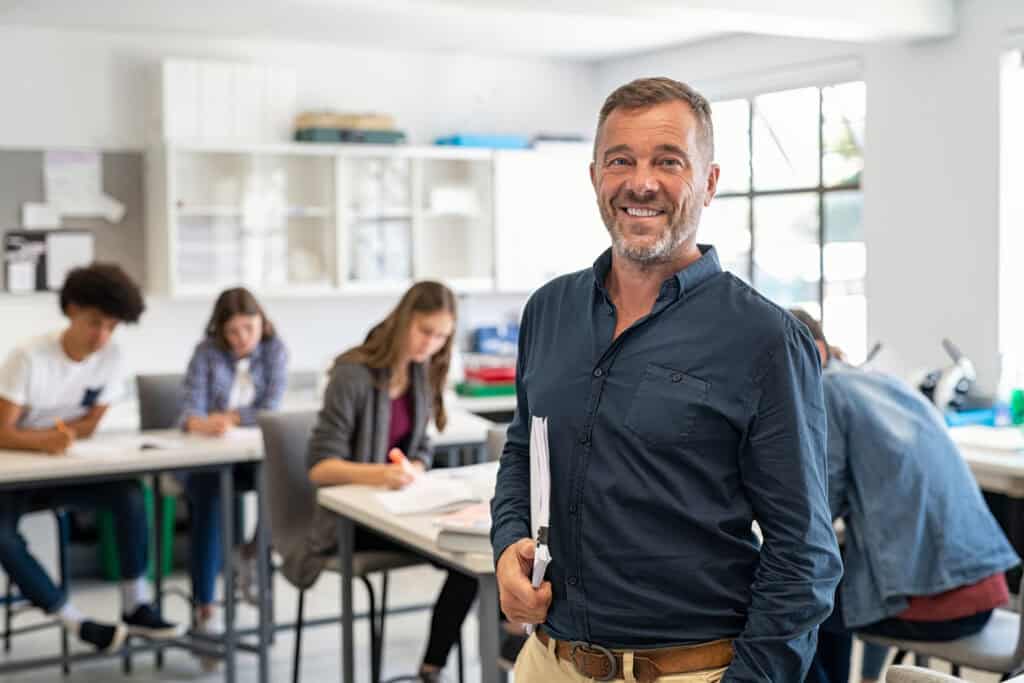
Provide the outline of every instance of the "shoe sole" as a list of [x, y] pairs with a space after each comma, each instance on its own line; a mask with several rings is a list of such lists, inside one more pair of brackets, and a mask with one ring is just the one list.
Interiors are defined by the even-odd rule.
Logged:
[[115, 628], [114, 636], [109, 644], [103, 648], [97, 648], [97, 652], [103, 654], [107, 654], [115, 652], [121, 648], [125, 642], [128, 636], [127, 629], [122, 625], [117, 625]]
[[157, 629], [130, 625], [126, 625], [127, 636], [144, 638], [150, 640], [169, 640], [181, 637], [186, 633], [185, 627], [180, 625], [161, 629]]

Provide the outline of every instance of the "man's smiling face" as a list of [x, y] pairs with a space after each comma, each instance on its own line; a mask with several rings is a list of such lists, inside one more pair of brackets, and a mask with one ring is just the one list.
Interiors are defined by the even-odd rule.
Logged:
[[704, 156], [698, 143], [699, 123], [690, 106], [683, 101], [672, 101], [640, 109], [616, 109], [609, 114], [600, 132], [591, 174], [602, 218], [610, 234], [617, 254], [641, 265], [670, 262], [681, 246], [694, 243], [702, 209], [710, 203], [717, 179], [717, 168]]

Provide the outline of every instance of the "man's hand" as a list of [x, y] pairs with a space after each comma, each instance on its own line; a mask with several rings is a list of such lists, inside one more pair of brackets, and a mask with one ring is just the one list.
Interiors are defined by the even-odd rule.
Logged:
[[552, 590], [550, 581], [544, 581], [539, 588], [533, 588], [531, 579], [535, 548], [534, 540], [528, 538], [524, 538], [507, 547], [498, 560], [496, 574], [502, 611], [510, 621], [533, 624], [544, 623], [552, 600]]

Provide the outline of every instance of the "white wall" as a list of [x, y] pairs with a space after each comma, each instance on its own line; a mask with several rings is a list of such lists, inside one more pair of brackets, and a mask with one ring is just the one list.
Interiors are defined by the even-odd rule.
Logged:
[[950, 39], [910, 44], [858, 45], [805, 40], [737, 37], [600, 65], [597, 73], [601, 94], [632, 78], [663, 73], [692, 83], [714, 98], [805, 84], [817, 77], [848, 76], [853, 60], [867, 84], [865, 231], [868, 249], [868, 337], [886, 345], [878, 364], [900, 374], [949, 362], [938, 344], [943, 335], [954, 339], [976, 363], [983, 389], [994, 390], [998, 373], [997, 301], [998, 291], [999, 56], [1008, 43], [1007, 34], [1024, 27], [1024, 4], [1014, 0], [962, 0], [958, 35]]
[[[119, 34], [0, 26], [0, 147], [47, 148], [68, 146], [113, 149], [143, 149], [147, 143], [153, 116], [157, 65], [163, 57], [227, 59], [295, 67], [298, 72], [298, 107], [391, 112], [414, 142], [429, 143], [435, 136], [460, 131], [533, 133], [539, 131], [587, 131], [593, 116], [594, 69], [585, 65], [565, 62], [390, 51], [301, 43], [205, 38], [158, 34]], [[315, 369], [344, 347], [360, 340], [370, 325], [384, 315], [396, 298], [376, 297], [364, 299], [302, 299], [265, 302], [292, 349], [294, 369]], [[146, 373], [182, 369], [209, 313], [210, 303], [152, 299], [141, 325], [118, 332], [133, 367]], [[62, 324], [53, 296], [14, 297], [0, 294], [0, 355], [21, 339]], [[517, 315], [524, 297], [478, 296], [463, 300], [460, 328]]]
[[141, 148], [146, 145], [157, 63], [164, 57], [224, 59], [294, 67], [298, 72], [298, 106], [303, 109], [375, 110], [392, 113], [415, 142], [429, 143], [435, 136], [458, 131], [525, 132], [587, 129], [594, 114], [588, 105], [593, 91], [592, 68], [578, 63], [448, 54], [387, 51], [365, 48], [260, 40], [223, 39], [162, 34], [122, 34], [12, 27], [0, 27], [0, 147], [82, 146], [112, 148]]

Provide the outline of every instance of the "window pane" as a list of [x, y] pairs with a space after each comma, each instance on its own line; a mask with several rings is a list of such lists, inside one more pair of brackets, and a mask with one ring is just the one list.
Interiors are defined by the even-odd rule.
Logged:
[[849, 280], [863, 280], [866, 276], [866, 248], [863, 235], [863, 194], [858, 191], [826, 193], [824, 197], [825, 234], [824, 261], [824, 274], [827, 282], [837, 283]]
[[823, 157], [824, 185], [860, 184], [863, 168], [866, 92], [864, 82], [851, 82], [822, 89], [823, 135], [824, 144]]
[[859, 283], [860, 292], [856, 293], [852, 292], [849, 283], [845, 283], [842, 292], [836, 292], [835, 286], [827, 283], [825, 289], [824, 312], [823, 325], [826, 337], [830, 344], [841, 349], [849, 362], [859, 364], [865, 360], [867, 349], [867, 302], [863, 290], [863, 282]]
[[764, 295], [785, 307], [797, 305], [805, 307], [809, 304], [818, 305], [818, 284], [820, 277], [820, 256], [818, 214], [818, 195], [814, 193], [797, 193], [799, 194], [759, 197], [755, 199], [754, 216], [756, 239], [754, 284]]
[[754, 189], [762, 190], [815, 187], [819, 184], [819, 90], [815, 88], [804, 88], [758, 96], [754, 101], [753, 155]]
[[723, 269], [730, 271], [745, 281], [750, 282], [749, 276], [751, 239], [749, 227], [749, 199], [745, 197], [717, 198], [703, 211], [699, 233], [699, 242], [715, 245]]
[[718, 188], [718, 193], [733, 193], [748, 192], [750, 187], [749, 148], [749, 104], [747, 100], [731, 100], [712, 104], [715, 147], [715, 158], [721, 169], [721, 173]]

